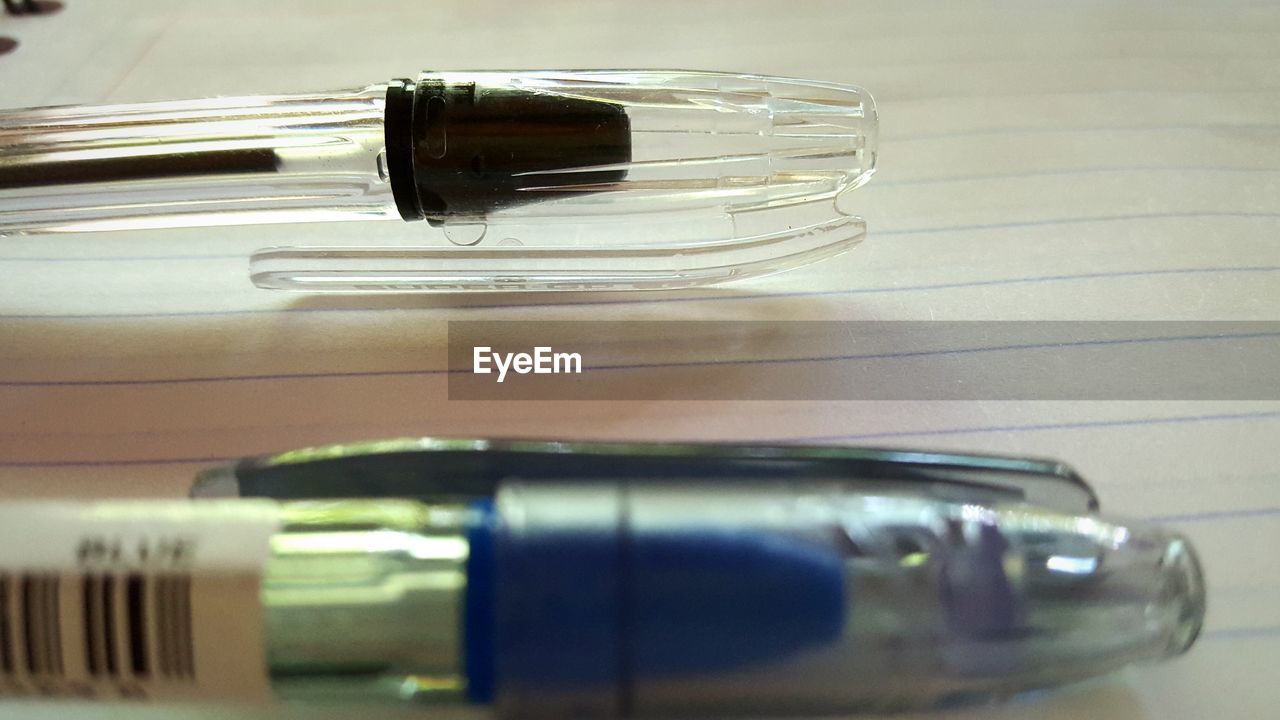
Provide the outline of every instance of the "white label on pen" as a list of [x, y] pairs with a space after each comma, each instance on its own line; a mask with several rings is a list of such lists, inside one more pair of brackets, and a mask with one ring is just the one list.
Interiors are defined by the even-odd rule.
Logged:
[[263, 569], [279, 519], [274, 502], [241, 501], [60, 503], [24, 502], [0, 504], [0, 697], [65, 697], [95, 700], [257, 699], [269, 696], [260, 590]]

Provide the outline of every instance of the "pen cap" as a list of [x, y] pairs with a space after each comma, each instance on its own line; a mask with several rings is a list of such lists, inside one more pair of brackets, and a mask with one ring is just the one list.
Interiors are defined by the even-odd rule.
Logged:
[[427, 73], [391, 85], [387, 97], [386, 165], [399, 212], [407, 219], [428, 219], [420, 236], [380, 247], [329, 246], [266, 249], [253, 258], [253, 281], [265, 287], [316, 290], [525, 290], [683, 287], [776, 271], [846, 250], [864, 234], [865, 226], [841, 200], [842, 194], [867, 182], [875, 166], [876, 114], [869, 94], [853, 86], [727, 73], [645, 71]]
[[1132, 662], [1159, 659], [1182, 652], [1193, 642], [1204, 616], [1204, 585], [1198, 564], [1186, 539], [1155, 526], [1118, 523], [1021, 504], [979, 504], [895, 493], [890, 489], [840, 481], [746, 482], [725, 478], [716, 482], [502, 483], [488, 524], [472, 533], [466, 625], [467, 673], [473, 700], [493, 703], [505, 717], [608, 717], [785, 716], [930, 708], [1001, 697], [1105, 673]]

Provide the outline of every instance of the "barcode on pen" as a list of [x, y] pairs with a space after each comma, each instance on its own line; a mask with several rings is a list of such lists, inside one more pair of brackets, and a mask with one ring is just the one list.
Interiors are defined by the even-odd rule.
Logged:
[[261, 586], [272, 535], [279, 526], [278, 508], [272, 503], [189, 503], [161, 501], [78, 503], [0, 501], [0, 697], [58, 697], [99, 701], [254, 700], [270, 698], [270, 678], [267, 670]]
[[159, 681], [167, 684], [195, 682], [197, 669], [192, 629], [192, 577], [183, 573], [103, 573], [7, 572], [0, 574], [0, 679], [9, 691], [95, 696], [103, 689], [126, 697], [146, 694], [146, 685]]

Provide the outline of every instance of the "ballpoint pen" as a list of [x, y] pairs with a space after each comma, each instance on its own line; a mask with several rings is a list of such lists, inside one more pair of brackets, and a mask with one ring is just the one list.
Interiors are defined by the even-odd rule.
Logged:
[[700, 285], [787, 269], [846, 250], [862, 238], [866, 226], [840, 199], [870, 178], [875, 165], [876, 115], [870, 95], [853, 86], [752, 75], [664, 71], [547, 71], [539, 72], [442, 72], [341, 92], [114, 105], [40, 108], [0, 112], [0, 236], [185, 226], [382, 219], [427, 220], [411, 240], [395, 245], [367, 246], [353, 226], [342, 244], [268, 248], [254, 255], [250, 277], [261, 287], [324, 291], [655, 289]]
[[1009, 696], [1183, 653], [1198, 634], [1206, 604], [1201, 572], [1188, 541], [1157, 526], [1104, 519], [1092, 490], [1065, 465], [1028, 459], [871, 449], [769, 446], [553, 443], [407, 439], [300, 450], [210, 470], [199, 477], [189, 502], [0, 505], [3, 690], [33, 694], [148, 698], [217, 697], [270, 691], [283, 698], [418, 701], [428, 710], [520, 717], [661, 717], [801, 715], [936, 707]]

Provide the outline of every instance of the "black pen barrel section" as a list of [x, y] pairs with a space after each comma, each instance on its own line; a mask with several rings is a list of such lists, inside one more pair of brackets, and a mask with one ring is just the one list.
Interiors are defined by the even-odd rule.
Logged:
[[481, 218], [493, 211], [571, 194], [605, 189], [626, 177], [626, 164], [631, 161], [631, 130], [627, 114], [622, 106], [600, 100], [527, 90], [510, 85], [452, 81], [424, 76], [415, 83], [400, 81], [389, 85], [387, 103], [387, 147], [391, 181], [399, 210], [405, 219], [440, 221], [452, 218]]

